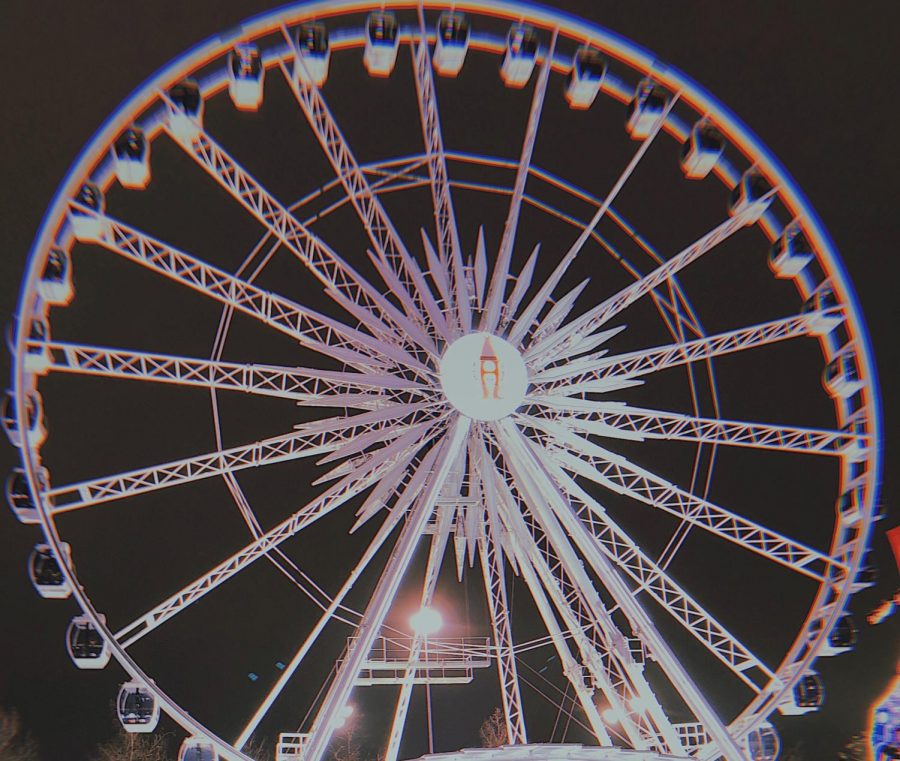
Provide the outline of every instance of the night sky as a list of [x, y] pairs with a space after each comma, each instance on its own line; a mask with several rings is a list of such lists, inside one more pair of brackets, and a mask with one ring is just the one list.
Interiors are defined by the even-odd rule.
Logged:
[[[843, 258], [871, 335], [883, 396], [884, 465], [881, 498], [890, 515], [873, 529], [872, 546], [881, 582], [851, 599], [861, 633], [854, 652], [817, 663], [826, 687], [826, 706], [819, 714], [775, 720], [786, 746], [801, 746], [803, 759], [828, 759], [865, 724], [868, 706], [890, 681], [900, 654], [900, 615], [875, 628], [865, 625], [865, 614], [900, 585], [883, 530], [896, 525], [898, 423], [896, 301], [900, 152], [896, 146], [899, 6], [891, 0], [867, 3], [861, 13], [840, 2], [728, 2], [579, 1], [547, 3], [621, 33], [693, 78], [727, 105], [779, 158], [818, 212]], [[141, 82], [190, 46], [276, 4], [219, 0], [37, 4], [11, 0], [4, 5], [0, 41], [3, 99], [0, 177], [0, 314], [13, 314], [28, 250], [57, 185], [95, 130]], [[115, 664], [100, 674], [76, 671], [65, 652], [62, 636], [76, 604], [40, 600], [26, 579], [25, 561], [39, 534], [0, 509], [0, 705], [15, 706], [49, 758], [77, 761], [116, 728], [108, 707], [123, 676]], [[228, 497], [223, 485], [210, 479], [189, 495], [167, 494], [165, 502], [143, 497], [126, 510], [99, 507], [60, 524], [75, 548], [84, 587], [126, 621], [246, 541], [246, 529], [234, 513], [215, 509]], [[262, 601], [252, 591], [282, 581], [275, 571], [260, 562], [222, 598], [210, 595], [199, 619], [165, 628], [135, 649], [136, 659], [173, 678], [190, 660], [204, 679], [176, 688], [202, 720], [217, 711], [223, 727], [236, 726], [276, 673], [273, 664], [291, 654], [292, 626], [308, 625], [292, 588]], [[69, 377], [55, 386], [60, 400], [47, 414], [50, 432], [46, 453], [60, 484], [213, 449], [207, 393], [116, 381], [116, 394], [98, 404], [97, 386]], [[220, 311], [105, 256], [101, 263], [76, 252], [76, 282], [85, 284], [53, 338], [200, 356], [208, 353]], [[212, 182], [187, 172], [187, 161], [160, 140], [147, 204], [116, 190], [116, 215], [187, 250], [235, 268], [260, 232], [235, 214], [213, 234], [195, 221], [216, 218], [222, 200], [204, 192]], [[222, 97], [208, 110], [223, 142], [283, 200], [308, 191], [303, 171], [328, 175], [311, 137], [289, 143], [305, 126], [299, 110], [281, 125], [226, 115]], [[765, 647], [777, 645], [778, 620], [795, 621], [790, 589], [748, 584], [754, 564], [723, 572], [721, 588], [704, 593]], [[723, 455], [714, 500], [766, 499], [769, 489], [796, 479], [791, 458], [735, 460]], [[283, 400], [223, 400], [226, 446], [287, 431], [302, 412]], [[332, 104], [349, 138], [358, 134], [362, 161], [389, 154], [392, 129], [415, 111], [415, 99], [399, 102], [390, 131], [365, 139], [366, 113], [394, 91], [379, 81], [378, 88]], [[297, 470], [273, 465], [273, 481], [253, 472], [240, 480], [266, 527], [297, 507]], [[783, 315], [778, 294], [764, 305], [725, 290], [702, 301], [710, 331], [736, 326]], [[259, 333], [250, 322], [237, 320], [226, 359], [300, 364], [288, 340], [270, 341], [257, 356]], [[760, 368], [742, 380], [755, 392], [727, 400], [729, 416], [753, 416], [753, 400], [794, 381]], [[657, 236], [652, 204], [624, 194], [621, 203], [666, 252], [693, 238], [689, 223], [669, 240]], [[326, 303], [301, 278], [287, 282], [288, 269], [276, 262], [260, 282], [306, 304]], [[579, 169], [577, 146], [539, 139], [536, 161]], [[823, 393], [785, 412], [783, 422], [815, 425], [830, 406]], [[698, 542], [680, 569], [688, 586], [722, 556]], [[797, 513], [766, 516], [812, 542], [799, 490], [788, 495]], [[488, 86], [471, 75], [447, 86], [441, 96], [463, 105]], [[516, 156], [520, 140], [498, 127], [479, 130], [484, 143]], [[616, 177], [622, 153], [607, 165], [600, 153], [580, 166], [585, 176]], [[326, 570], [336, 578], [353, 565], [352, 550], [373, 535], [366, 528]], [[343, 529], [338, 520], [324, 523], [291, 556], [298, 557]], [[659, 447], [660, 471], [677, 480], [684, 467], [671, 448]], [[488, 238], [496, 243], [504, 206], [483, 205]], [[536, 233], [526, 221], [521, 237], [563, 242], [569, 231], [548, 228]], [[458, 602], [472, 603], [469, 625], [476, 620], [480, 582], [472, 576]], [[523, 125], [531, 97], [503, 94], [519, 125]], [[447, 116], [447, 146], [463, 141], [468, 121]], [[349, 246], [344, 218], [338, 215], [319, 230]], [[302, 719], [287, 712], [262, 726], [273, 734]], [[719, 381], [727, 388], [746, 368], [725, 363]], [[461, 225], [464, 244], [473, 240], [479, 220], [471, 213]], [[637, 340], [665, 342], [652, 319]], [[15, 451], [0, 448], [0, 474], [16, 464]], [[408, 50], [402, 48], [395, 77], [409, 78]], [[567, 123], [562, 113], [541, 135], [564, 134]], [[366, 77], [332, 72], [346, 90]], [[488, 688], [476, 709], [486, 716], [495, 702]], [[252, 601], [239, 611], [231, 605], [243, 590]], [[451, 631], [465, 632], [462, 613], [449, 621]], [[668, 526], [657, 526], [645, 535], [651, 546]], [[824, 474], [825, 493], [834, 494], [833, 471]], [[362, 584], [353, 603], [361, 608], [369, 588]], [[445, 728], [438, 738], [448, 751], [454, 740]], [[476, 202], [460, 197], [456, 208], [473, 210]], [[271, 606], [278, 609], [283, 626], [272, 626]], [[400, 231], [411, 240], [419, 221]], [[254, 150], [270, 141], [282, 151]], [[412, 740], [404, 756], [422, 753]], [[143, 439], [140, 451], [120, 444]], [[4, 353], [0, 372], [8, 377], [9, 361]], [[470, 726], [462, 744], [477, 742]], [[643, 404], [639, 389], [627, 401]], [[559, 99], [559, 75], [550, 90]], [[428, 197], [412, 194], [414, 206]]]

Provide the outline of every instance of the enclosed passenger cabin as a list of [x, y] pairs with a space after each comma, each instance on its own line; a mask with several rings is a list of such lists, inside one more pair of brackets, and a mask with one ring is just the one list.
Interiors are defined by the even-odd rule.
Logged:
[[855, 645], [857, 638], [857, 629], [852, 616], [848, 614], [843, 614], [835, 623], [828, 636], [828, 643], [831, 653], [822, 653], [829, 654], [848, 651]]
[[217, 761], [218, 757], [214, 745], [208, 739], [200, 737], [191, 737], [184, 740], [179, 750], [177, 761]]
[[46, 344], [50, 339], [48, 323], [44, 317], [32, 317], [28, 330], [28, 344], [25, 351], [24, 360], [24, 368], [26, 372], [42, 375], [46, 374], [52, 362], [52, 357]]
[[468, 19], [462, 13], [452, 12], [441, 13], [437, 26], [436, 43], [433, 59], [435, 69], [440, 76], [456, 77], [463, 65], [469, 46], [470, 27]]
[[850, 349], [845, 349], [828, 364], [823, 372], [823, 383], [826, 390], [831, 396], [846, 399], [858, 392], [864, 385], [859, 375], [855, 353]]
[[530, 78], [536, 63], [539, 41], [535, 31], [529, 26], [519, 24], [511, 27], [508, 33], [505, 49], [500, 68], [501, 77], [505, 85], [512, 88], [521, 88], [525, 86]]
[[169, 129], [176, 138], [185, 142], [191, 142], [199, 136], [202, 130], [204, 105], [198, 84], [193, 80], [187, 79], [169, 88], [167, 105]]
[[[38, 544], [33, 548], [28, 561], [28, 572], [31, 583], [40, 596], [47, 599], [67, 599], [71, 594], [71, 586], [65, 577], [58, 561], [50, 545], [46, 544]], [[70, 546], [66, 543], [62, 543], [61, 547], [65, 555], [65, 562], [71, 566], [71, 553]]]
[[793, 688], [790, 699], [779, 705], [778, 710], [784, 715], [800, 715], [818, 710], [824, 702], [824, 687], [818, 675], [814, 672], [809, 672], [800, 677]]
[[71, 259], [68, 252], [58, 247], [52, 247], [47, 256], [37, 286], [37, 290], [43, 301], [55, 306], [63, 306], [69, 304], [74, 295]]
[[717, 128], [708, 121], [700, 119], [692, 128], [686, 141], [682, 146], [680, 156], [680, 164], [682, 171], [687, 179], [701, 179], [706, 177], [714, 167], [724, 152], [725, 142], [724, 138]]
[[796, 277], [814, 258], [813, 252], [799, 222], [795, 221], [785, 227], [782, 233], [771, 245], [768, 260], [769, 267], [778, 278], [789, 278]]
[[105, 198], [99, 187], [93, 183], [87, 181], [81, 188], [75, 198], [75, 202], [83, 206], [86, 210], [70, 207], [68, 217], [75, 237], [78, 241], [90, 243], [100, 242], [104, 238], [107, 226], [102, 216], [105, 211]]
[[66, 644], [69, 655], [75, 665], [81, 669], [94, 670], [104, 668], [109, 662], [111, 655], [109, 647], [103, 636], [93, 625], [87, 616], [79, 616], [72, 619], [66, 632]]
[[257, 111], [263, 99], [263, 87], [265, 72], [258, 49], [255, 45], [248, 43], [240, 43], [235, 46], [228, 55], [227, 62], [228, 86], [230, 96], [236, 108], [246, 111]]
[[144, 133], [140, 128], [133, 126], [125, 131], [115, 142], [112, 148], [115, 174], [120, 184], [124, 187], [130, 189], [144, 189], [150, 181], [150, 145]]
[[[34, 524], [39, 522], [39, 518], [35, 496], [32, 493], [24, 470], [20, 468], [14, 468], [9, 474], [6, 480], [5, 486], [7, 503], [19, 522], [27, 524]], [[44, 474], [43, 478], [47, 480], [46, 470], [41, 468]]]
[[364, 63], [369, 74], [376, 77], [386, 77], [391, 74], [395, 65], [399, 43], [399, 29], [395, 14], [385, 11], [370, 13], [367, 20], [366, 29], [366, 38], [364, 56]]
[[154, 695], [146, 685], [137, 681], [128, 681], [121, 686], [116, 703], [119, 721], [127, 732], [136, 733], [148, 733], [154, 731], [159, 722], [160, 712], [160, 707]]
[[867, 552], [863, 557], [858, 571], [851, 586], [851, 591], [854, 593], [877, 584], [879, 576], [877, 567], [872, 560], [870, 552]]
[[25, 402], [26, 421], [24, 435], [24, 440], [16, 413], [16, 397], [11, 391], [7, 391], [0, 403], [0, 418], [2, 418], [2, 424], [10, 441], [14, 446], [19, 447], [23, 446], [23, 441], [33, 448], [38, 449], [46, 439], [46, 430], [43, 423], [42, 401], [40, 395], [35, 391], [28, 393]]
[[864, 418], [858, 418], [842, 426], [841, 431], [846, 435], [842, 440], [839, 450], [843, 456], [851, 462], [859, 462], [866, 458], [867, 452], [867, 448], [865, 444], [866, 429]]
[[811, 333], [818, 336], [825, 336], [839, 326], [844, 320], [844, 316], [841, 310], [836, 296], [829, 283], [824, 283], [804, 302], [801, 312], [809, 316], [809, 328]]
[[294, 78], [305, 85], [323, 86], [328, 76], [330, 59], [330, 46], [327, 28], [321, 23], [304, 23], [298, 29], [296, 35], [296, 46], [297, 52], [294, 62]]
[[731, 216], [745, 215], [745, 223], [749, 225], [758, 221], [772, 203], [772, 195], [768, 195], [773, 188], [766, 178], [754, 167], [744, 172], [739, 181], [732, 190], [729, 197], [728, 210]]
[[780, 749], [780, 739], [774, 727], [768, 722], [763, 722], [760, 726], [748, 732], [744, 741], [750, 761], [777, 761]]
[[649, 136], [663, 117], [668, 101], [668, 93], [649, 79], [644, 79], [638, 85], [627, 109], [626, 130], [631, 138], [637, 140], [643, 140]]
[[572, 66], [567, 76], [565, 96], [570, 107], [574, 109], [587, 109], [592, 105], [601, 87], [607, 68], [606, 60], [599, 51], [588, 46], [581, 46], [574, 55]]
[[861, 516], [860, 507], [860, 492], [859, 488], [851, 488], [841, 494], [836, 501], [836, 513], [839, 520], [843, 525], [848, 526], [856, 525], [859, 521]]

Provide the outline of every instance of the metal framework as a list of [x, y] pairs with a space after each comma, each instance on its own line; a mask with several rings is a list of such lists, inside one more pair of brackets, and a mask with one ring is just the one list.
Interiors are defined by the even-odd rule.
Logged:
[[[416, 687], [471, 682], [473, 667], [495, 666], [505, 730], [512, 747], [538, 741], [525, 667], [533, 651], [553, 651], [579, 721], [594, 744], [686, 759], [747, 759], [746, 738], [776, 709], [792, 703], [794, 685], [808, 674], [855, 586], [873, 513], [880, 465], [877, 395], [864, 329], [827, 236], [781, 168], [698, 86], [605, 31], [512, 1], [391, 3], [323, 1], [270, 14], [176, 61], [112, 119], [66, 180], [32, 253], [18, 314], [10, 430], [18, 435], [26, 481], [46, 537], [73, 595], [116, 659], [188, 733], [210, 739], [222, 759], [247, 760], [242, 750], [289, 686], [297, 683], [329, 640], [346, 643], [330, 674], [279, 743], [279, 760], [323, 761], [355, 689], [391, 683], [397, 690], [383, 757], [397, 761]], [[183, 613], [265, 556], [317, 606], [314, 624], [296, 635], [294, 654], [240, 729], [202, 725], [131, 657], [134, 644]], [[96, 612], [64, 548], [57, 519], [81, 521], [83, 508], [167, 490], [221, 477], [252, 537], [243, 547], [223, 549], [216, 564], [124, 617]], [[122, 380], [204, 389], [211, 395], [215, 446], [206, 453], [62, 485], [47, 480], [34, 393], [60, 394], [67, 375], [107, 388]], [[123, 129], [137, 120], [151, 141], [166, 133], [264, 231], [235, 273], [144, 233], [77, 195], [84, 181], [108, 190], [119, 167], [105, 156]], [[70, 266], [99, 248], [221, 305], [223, 314], [209, 358], [51, 340], [49, 326], [65, 323], [64, 299], [46, 274], [50, 250], [76, 251]], [[315, 18], [329, 24], [362, 9], [398, 13], [397, 47], [409, 46], [423, 151], [361, 163], [313, 77], [295, 31]], [[222, 147], [198, 113], [186, 133], [167, 117], [179, 109], [169, 85], [201, 71], [200, 98], [215, 98], [237, 76], [225, 60], [236, 43], [258, 44], [264, 70], [281, 72], [333, 175], [308, 182], [313, 191], [287, 206]], [[539, 37], [531, 62], [536, 68], [522, 145], [513, 129], [507, 158], [470, 153], [445, 144], [433, 58], [445, 40], [433, 32], [441, 10], [531, 24]], [[705, 118], [743, 151], [772, 188], [678, 252], [651, 245], [614, 206], [648, 152], [686, 138], [696, 118]], [[553, 84], [576, 82], [573, 62], [557, 51], [589, 44], [614, 59], [598, 88], [602, 96], [628, 102], [638, 76], [665, 88], [667, 100], [611, 187], [583, 189], [566, 180], [566, 166], [540, 168], [535, 151], [545, 110], [561, 106]], [[790, 275], [798, 291], [797, 314], [712, 335], [702, 328], [702, 294], [687, 293], [678, 275], [739, 231], [762, 248], [798, 219], [816, 262]], [[813, 588], [804, 622], [779, 662], [768, 662], [696, 591], [679, 582], [673, 562], [691, 530], [736, 558], [753, 553], [781, 579]], [[772, 458], [802, 453], [839, 471], [841, 494], [855, 489], [857, 514], [835, 516], [833, 500], [808, 508], [834, 528], [828, 547], [773, 529], [764, 514], [745, 514], [710, 498], [718, 451], [767, 450]], [[845, 357], [824, 380], [836, 413], [823, 427], [723, 418], [714, 367], [720, 356], [742, 352], [750, 362], [776, 341], [790, 348], [816, 334], [825, 362]], [[459, 576], [479, 574], [486, 627], [473, 638], [442, 640], [389, 627], [401, 591], [430, 607], [451, 565]], [[244, 483], [247, 470], [309, 458], [295, 509], [273, 521], [262, 521]], [[369, 537], [338, 579], [314, 580], [291, 559], [286, 540], [304, 541], [305, 569], [319, 564], [314, 531], [343, 515], [347, 531]], [[292, 403], [279, 417], [282, 434], [224, 447], [227, 391]], [[293, 340], [301, 367], [229, 360], [228, 338], [237, 313]], [[320, 283], [330, 309], [318, 312], [255, 283], [282, 249]], [[735, 716], [713, 706], [700, 674], [690, 674], [679, 649], [696, 641], [749, 698]], [[636, 540], [605, 498], [609, 493], [650, 517], [664, 511], [677, 527], [662, 553]], [[471, 253], [464, 248], [454, 203], [465, 192], [505, 202], [503, 220], [476, 221], [480, 231]], [[676, 483], [635, 453], [651, 438], [694, 453], [694, 466]], [[636, 347], [624, 321], [635, 303], [652, 304], [673, 343]], [[367, 261], [316, 226], [344, 206], [351, 208], [371, 247]], [[562, 251], [516, 249], [521, 220], [532, 214], [572, 236]], [[381, 199], [427, 186], [434, 219], [395, 224]], [[690, 390], [690, 410], [659, 409], [628, 403], [630, 389], [663, 397], [675, 385]], [[630, 282], [611, 294], [600, 277], [569, 285], [574, 263], [590, 258], [589, 272], [619, 266]], [[346, 50], [376, 44], [366, 28], [336, 33], [331, 66], [351, 65]], [[525, 639], [516, 593], [533, 603], [544, 637]], [[482, 53], [506, 55], [507, 39], [474, 31], [467, 43]], [[750, 166], [723, 155], [714, 172], [730, 189]], [[349, 607], [362, 578], [369, 582], [362, 611]], [[800, 306], [828, 286], [835, 302]], [[403, 240], [397, 229], [420, 228], [421, 240]], [[678, 635], [662, 636], [660, 621], [675, 622]], [[613, 341], [628, 351], [606, 353]]]

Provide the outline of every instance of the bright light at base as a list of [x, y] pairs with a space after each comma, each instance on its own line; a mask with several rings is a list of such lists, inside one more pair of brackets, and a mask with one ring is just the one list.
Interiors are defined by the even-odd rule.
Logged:
[[435, 609], [428, 607], [423, 607], [409, 618], [409, 624], [414, 632], [422, 636], [428, 636], [437, 632], [441, 627], [443, 623], [441, 614]]
[[606, 708], [602, 713], [602, 719], [608, 724], [614, 724], [619, 722], [619, 714], [615, 709], [611, 708]]

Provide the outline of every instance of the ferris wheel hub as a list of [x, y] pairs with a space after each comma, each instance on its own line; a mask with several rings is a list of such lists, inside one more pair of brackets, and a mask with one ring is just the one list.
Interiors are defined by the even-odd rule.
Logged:
[[476, 420], [488, 421], [500, 419], [509, 415], [521, 405], [527, 392], [528, 376], [524, 360], [518, 350], [507, 341], [495, 335], [479, 332], [470, 334], [458, 339], [451, 344], [440, 361], [440, 379], [443, 390], [450, 403], [461, 413]]

